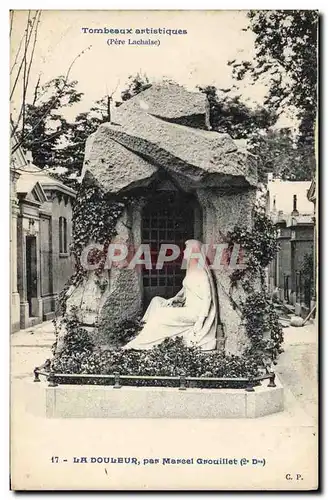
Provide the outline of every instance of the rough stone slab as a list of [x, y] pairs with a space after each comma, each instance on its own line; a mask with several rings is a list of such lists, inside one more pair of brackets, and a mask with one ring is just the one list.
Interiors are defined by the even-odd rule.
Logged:
[[265, 381], [263, 386], [255, 388], [255, 392], [247, 392], [242, 389], [189, 389], [182, 391], [176, 388], [126, 387], [115, 389], [111, 386], [85, 386], [62, 385], [52, 388], [46, 387], [46, 415], [50, 418], [203, 418], [254, 418], [284, 410], [283, 389], [279, 381], [276, 388], [268, 388]]
[[133, 98], [125, 102], [120, 106], [112, 110], [112, 118], [114, 122], [120, 123], [122, 115], [126, 115], [135, 113], [141, 110], [146, 111], [150, 114], [169, 120], [178, 120], [183, 118], [201, 116], [203, 117], [203, 124], [205, 127], [205, 119], [207, 103], [207, 99], [204, 93], [198, 92], [192, 92], [179, 85], [168, 82], [164, 82], [159, 84], [154, 84], [148, 89], [139, 94]]
[[155, 178], [157, 169], [163, 169], [173, 176], [188, 178], [193, 188], [201, 187], [230, 186], [256, 186], [257, 180], [254, 159], [243, 150], [238, 150], [232, 139], [228, 135], [194, 129], [162, 121], [146, 114], [141, 118], [124, 126], [109, 124], [104, 124], [99, 127], [84, 166], [84, 173], [89, 171], [106, 192], [116, 193], [127, 187], [131, 188], [147, 185]]
[[[178, 86], [169, 87], [165, 85], [152, 87], [134, 97], [113, 111], [112, 122], [103, 124], [98, 129], [87, 141], [85, 160], [82, 175], [91, 174], [106, 192], [117, 193], [122, 190], [149, 185], [156, 177], [157, 171], [165, 169], [176, 181], [188, 180], [191, 188], [208, 187], [228, 187], [237, 186], [246, 188], [257, 185], [256, 159], [240, 146], [228, 135], [189, 126], [182, 125], [178, 117], [195, 116], [201, 111], [205, 114], [206, 100], [203, 94], [189, 92]], [[172, 98], [168, 100], [168, 92]]]
[[128, 187], [131, 189], [135, 187], [146, 187], [152, 180], [157, 171], [156, 167], [147, 161], [124, 147], [117, 142], [113, 141], [105, 129], [99, 128], [95, 134], [92, 134], [87, 141], [84, 163], [82, 173], [82, 178], [86, 173], [90, 173], [100, 187], [106, 192], [116, 194]]

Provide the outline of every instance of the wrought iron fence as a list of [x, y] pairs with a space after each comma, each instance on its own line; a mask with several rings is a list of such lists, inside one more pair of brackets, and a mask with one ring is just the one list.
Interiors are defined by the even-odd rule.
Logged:
[[276, 387], [275, 380], [275, 373], [271, 372], [255, 377], [238, 377], [234, 378], [216, 377], [193, 377], [185, 375], [175, 376], [151, 376], [129, 375], [123, 375], [116, 373], [106, 375], [98, 374], [71, 374], [55, 373], [47, 370], [43, 366], [34, 368], [34, 382], [40, 382], [40, 375], [47, 379], [49, 387], [56, 387], [61, 384], [73, 384], [108, 385], [112, 385], [114, 389], [119, 389], [124, 385], [140, 386], [142, 382], [147, 382], [152, 386], [156, 386], [158, 381], [163, 382], [175, 383], [178, 390], [186, 390], [189, 388], [197, 386], [201, 388], [239, 388], [244, 389], [248, 392], [254, 392], [254, 387], [261, 385], [261, 381], [269, 380], [267, 387]]

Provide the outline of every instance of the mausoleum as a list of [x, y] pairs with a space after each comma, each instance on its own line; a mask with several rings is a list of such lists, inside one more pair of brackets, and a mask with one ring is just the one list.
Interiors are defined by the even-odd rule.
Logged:
[[[229, 136], [211, 130], [208, 104], [206, 95], [200, 92], [191, 92], [175, 84], [164, 83], [154, 85], [112, 110], [110, 123], [104, 123], [88, 138], [82, 175], [84, 183], [94, 186], [113, 199], [132, 196], [134, 203], [127, 204], [117, 222], [115, 240], [136, 248], [144, 243], [150, 243], [152, 253], [156, 254], [161, 243], [175, 243], [181, 247], [187, 239], [197, 239], [210, 245], [224, 241], [225, 235], [237, 225], [251, 226], [253, 203], [256, 197], [257, 171], [255, 158]], [[100, 345], [106, 343], [106, 331], [112, 323], [135, 318], [144, 310], [151, 298], [157, 295], [167, 298], [171, 297], [181, 288], [184, 272], [177, 263], [157, 270], [155, 266], [150, 269], [130, 269], [117, 267], [103, 271], [102, 281], [103, 285], [99, 287], [99, 276], [93, 271], [88, 271], [78, 286], [72, 285], [68, 291], [67, 312], [74, 306], [81, 324], [93, 333]], [[231, 291], [230, 275], [232, 271], [227, 265], [213, 271], [215, 279], [219, 309], [217, 346], [233, 354], [241, 353], [247, 342], [240, 313], [233, 305], [241, 302], [244, 293], [238, 285]]]

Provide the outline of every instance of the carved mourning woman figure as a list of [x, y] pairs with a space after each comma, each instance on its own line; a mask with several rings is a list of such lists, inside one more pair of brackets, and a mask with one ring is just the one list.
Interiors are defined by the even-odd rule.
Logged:
[[[182, 337], [188, 346], [195, 345], [205, 351], [216, 349], [216, 340], [218, 308], [214, 282], [206, 261], [202, 247], [202, 243], [196, 240], [188, 240], [185, 245], [184, 258], [187, 263], [186, 275], [183, 283], [183, 287], [175, 297], [167, 300], [161, 297], [154, 297], [151, 302], [143, 318], [144, 326], [140, 333], [123, 348], [141, 350], [150, 349], [167, 338]], [[181, 307], [172, 307], [177, 305]]]

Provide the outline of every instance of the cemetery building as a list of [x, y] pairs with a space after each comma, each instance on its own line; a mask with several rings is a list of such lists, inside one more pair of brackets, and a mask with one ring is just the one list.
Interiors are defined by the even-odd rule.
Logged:
[[[318, 260], [317, 262], [318, 254], [318, 245], [316, 225], [317, 219], [316, 221], [317, 213], [317, 202], [316, 181], [313, 177], [311, 184], [307, 193], [307, 197], [310, 202], [313, 203], [313, 208], [314, 212], [313, 219], [314, 226], [313, 231], [313, 280], [314, 284], [317, 283], [316, 276], [317, 278], [317, 268]], [[313, 286], [312, 300], [311, 309], [316, 303], [316, 286]]]
[[310, 309], [313, 292], [313, 272], [309, 273], [308, 264], [312, 261], [314, 232], [314, 213], [313, 204], [309, 201], [307, 194], [311, 183], [307, 181], [284, 181], [280, 179], [274, 179], [270, 175], [267, 190], [267, 210], [276, 226], [279, 250], [269, 267], [269, 286], [271, 291], [276, 293], [282, 301], [295, 307], [295, 314], [303, 314]]
[[75, 196], [75, 191], [61, 182], [47, 175], [39, 168], [33, 164], [30, 152], [25, 155], [19, 147], [13, 155], [11, 166], [11, 202], [12, 206], [11, 223], [11, 287], [12, 291], [11, 322], [12, 331], [32, 326], [45, 320], [52, 319], [54, 315], [56, 298], [73, 271], [73, 263], [69, 252], [72, 230], [72, 206]]

